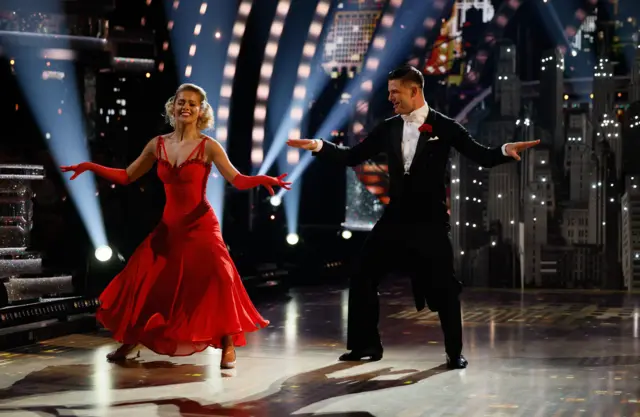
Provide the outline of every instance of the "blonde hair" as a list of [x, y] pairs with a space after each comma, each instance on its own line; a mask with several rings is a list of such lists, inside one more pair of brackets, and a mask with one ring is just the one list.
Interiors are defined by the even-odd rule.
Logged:
[[207, 95], [204, 89], [194, 84], [187, 83], [179, 86], [174, 96], [170, 97], [165, 104], [165, 112], [164, 116], [166, 121], [173, 127], [175, 127], [174, 106], [176, 98], [180, 92], [189, 91], [197, 93], [200, 97], [201, 113], [198, 118], [196, 127], [199, 130], [211, 129], [214, 125], [214, 119], [213, 110], [207, 99]]

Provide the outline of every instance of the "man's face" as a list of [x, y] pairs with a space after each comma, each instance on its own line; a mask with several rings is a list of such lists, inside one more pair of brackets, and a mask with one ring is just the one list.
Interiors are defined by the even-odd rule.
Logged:
[[399, 80], [388, 80], [388, 87], [389, 95], [388, 100], [393, 104], [394, 112], [397, 114], [408, 114], [415, 110], [415, 103], [419, 88], [416, 84]]

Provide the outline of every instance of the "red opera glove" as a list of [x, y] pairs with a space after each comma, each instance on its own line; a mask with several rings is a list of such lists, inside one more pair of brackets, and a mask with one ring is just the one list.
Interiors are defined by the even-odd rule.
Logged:
[[272, 177], [263, 175], [255, 176], [247, 176], [239, 174], [235, 177], [232, 183], [236, 188], [241, 190], [253, 188], [262, 185], [269, 191], [270, 195], [274, 195], [273, 186], [278, 186], [288, 190], [290, 190], [289, 186], [292, 182], [285, 182], [284, 179], [287, 175], [286, 173], [276, 177]]
[[63, 172], [73, 171], [74, 173], [70, 179], [73, 180], [86, 171], [92, 171], [97, 175], [116, 184], [123, 185], [128, 185], [130, 181], [125, 169], [110, 168], [89, 162], [84, 162], [77, 165], [65, 166], [60, 167]]

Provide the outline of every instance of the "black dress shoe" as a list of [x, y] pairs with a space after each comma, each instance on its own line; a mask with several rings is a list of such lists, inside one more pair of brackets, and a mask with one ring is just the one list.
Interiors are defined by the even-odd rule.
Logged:
[[453, 357], [449, 357], [447, 354], [447, 364], [446, 364], [448, 369], [464, 369], [468, 366], [468, 362], [464, 356], [462, 355], [457, 356]]
[[370, 361], [378, 361], [382, 359], [382, 351], [376, 350], [354, 350], [343, 354], [339, 357], [339, 361], [361, 361], [365, 360]]

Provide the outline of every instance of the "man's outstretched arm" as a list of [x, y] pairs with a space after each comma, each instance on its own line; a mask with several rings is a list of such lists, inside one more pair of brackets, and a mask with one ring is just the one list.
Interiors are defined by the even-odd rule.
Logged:
[[375, 127], [372, 131], [366, 138], [356, 145], [352, 147], [343, 146], [319, 139], [291, 139], [286, 142], [291, 147], [312, 151], [314, 155], [331, 160], [349, 166], [356, 166], [377, 155], [384, 151], [385, 141], [388, 136], [385, 124], [381, 123]]
[[539, 140], [535, 141], [523, 142], [507, 143], [497, 148], [489, 148], [482, 145], [476, 141], [465, 128], [458, 123], [454, 121], [452, 136], [452, 146], [463, 155], [478, 164], [486, 168], [490, 168], [514, 160], [520, 160], [519, 152], [520, 153], [529, 148], [539, 144]]

